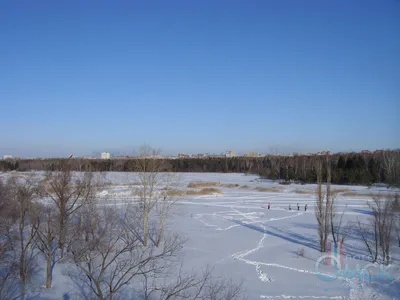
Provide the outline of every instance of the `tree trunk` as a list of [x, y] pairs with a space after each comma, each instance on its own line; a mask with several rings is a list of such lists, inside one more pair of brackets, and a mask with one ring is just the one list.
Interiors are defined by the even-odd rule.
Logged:
[[95, 282], [95, 284], [97, 292], [97, 296], [99, 300], [104, 300], [104, 297], [102, 291], [100, 282], [97, 280], [93, 281]]
[[143, 234], [143, 245], [146, 246], [148, 245], [148, 216], [149, 218], [148, 213], [145, 209], [144, 214], [144, 222], [143, 227], [144, 225]]
[[379, 226], [375, 223], [378, 221], [375, 220], [374, 230], [375, 238], [375, 253], [374, 262], [376, 262], [378, 257], [378, 248], [379, 244], [378, 237], [378, 231], [377, 226]]
[[62, 207], [60, 210], [60, 218], [59, 227], [60, 225], [59, 232], [59, 248], [61, 251], [61, 256], [63, 256], [64, 252], [64, 248], [66, 237], [66, 230], [65, 223], [66, 221], [65, 208]]
[[160, 227], [159, 232], [156, 243], [156, 247], [159, 247], [160, 244], [163, 236], [164, 230], [164, 218], [162, 217], [160, 221]]
[[47, 259], [46, 277], [46, 288], [51, 288], [52, 280], [52, 264], [53, 256], [51, 253]]
[[21, 216], [20, 222], [19, 225], [19, 232], [20, 246], [20, 250], [21, 252], [19, 258], [19, 271], [20, 279], [22, 280], [23, 284], [26, 284], [26, 266], [24, 238], [24, 220], [25, 220], [24, 216]]
[[20, 278], [24, 285], [26, 282], [26, 272], [25, 268], [26, 268], [25, 260], [25, 256], [23, 250], [20, 256], [19, 267], [19, 272]]

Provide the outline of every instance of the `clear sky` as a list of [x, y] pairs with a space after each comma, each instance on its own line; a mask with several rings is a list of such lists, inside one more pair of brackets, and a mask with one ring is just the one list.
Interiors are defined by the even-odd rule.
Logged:
[[268, 152], [315, 151], [324, 150], [341, 151], [400, 147], [400, 0], [283, 0], [235, 1], [231, 0], [169, 1], [34, 1], [21, 1], [1, 1], [0, 6], [0, 153], [28, 156], [90, 155], [95, 151], [130, 152], [144, 143], [162, 149], [164, 153], [191, 152], [253, 151]]

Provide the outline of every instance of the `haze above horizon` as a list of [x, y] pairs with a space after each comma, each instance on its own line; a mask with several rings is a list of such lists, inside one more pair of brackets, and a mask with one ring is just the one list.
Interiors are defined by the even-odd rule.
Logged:
[[278, 152], [356, 151], [367, 149], [400, 148], [399, 128], [400, 78], [400, 0], [314, 1], [157, 1], [143, 3], [132, 1], [25, 1], [6, 1], [0, 5], [0, 102], [2, 110], [0, 138], [0, 155], [43, 156], [90, 155], [94, 152], [110, 151], [128, 153], [144, 144], [163, 149], [164, 154], [189, 153], [218, 153], [228, 150], [239, 152], [268, 152], [275, 148]]

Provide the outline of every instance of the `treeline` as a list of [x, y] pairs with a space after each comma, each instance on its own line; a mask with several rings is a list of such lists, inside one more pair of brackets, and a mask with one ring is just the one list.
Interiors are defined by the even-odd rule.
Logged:
[[[324, 162], [327, 156], [321, 155], [308, 155], [276, 156], [272, 155], [258, 158], [244, 157], [222, 158], [204, 158], [162, 159], [163, 171], [178, 172], [209, 172], [258, 174], [264, 178], [292, 182], [313, 183], [317, 182], [316, 163], [323, 158]], [[399, 186], [400, 180], [400, 150], [388, 150], [386, 151], [377, 151], [373, 153], [356, 153], [334, 154], [329, 156], [329, 162], [331, 166], [332, 178], [332, 183], [339, 184], [361, 184], [386, 183]], [[88, 159], [72, 158], [69, 163], [74, 171], [110, 171], [127, 172], [136, 171], [137, 162], [138, 158], [117, 158], [105, 160], [101, 159]], [[21, 159], [17, 160], [0, 160], [0, 171], [56, 170], [62, 159]]]

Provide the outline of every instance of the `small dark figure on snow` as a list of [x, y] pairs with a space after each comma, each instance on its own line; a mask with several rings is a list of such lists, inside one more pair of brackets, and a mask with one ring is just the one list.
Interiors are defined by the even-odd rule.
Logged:
[[268, 209], [270, 209], [270, 202], [268, 202]]
[[305, 211], [307, 211], [307, 203], [305, 206]]
[[291, 210], [291, 205], [289, 203], [289, 210]]
[[300, 208], [298, 202], [297, 204], [298, 212]]

